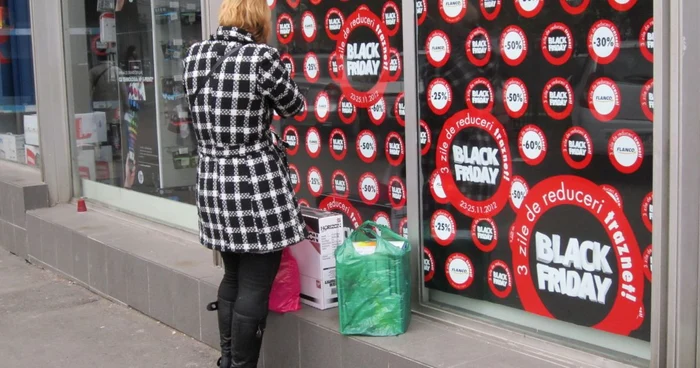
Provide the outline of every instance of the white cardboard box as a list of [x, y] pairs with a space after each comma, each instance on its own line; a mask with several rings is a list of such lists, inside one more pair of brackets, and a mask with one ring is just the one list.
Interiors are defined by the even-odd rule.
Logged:
[[302, 212], [309, 234], [308, 242], [303, 242], [293, 246], [290, 249], [299, 266], [301, 283], [301, 299], [303, 303], [322, 310], [337, 307], [338, 303], [336, 283], [335, 258], [335, 249], [345, 241], [342, 215], [311, 208], [302, 207]]
[[76, 140], [78, 146], [102, 143], [107, 141], [107, 124], [105, 112], [91, 112], [93, 113], [77, 114], [75, 116], [75, 122]]
[[25, 162], [25, 140], [24, 135], [0, 134], [0, 159], [3, 159], [16, 162], [23, 163]]
[[81, 178], [95, 181], [106, 182], [111, 182], [113, 179], [113, 165], [112, 148], [109, 146], [98, 147], [92, 146], [83, 146], [78, 148], [78, 173]]
[[27, 166], [41, 167], [41, 159], [40, 150], [38, 146], [26, 144], [25, 147], [25, 158]]
[[39, 138], [38, 123], [38, 119], [36, 114], [32, 114], [30, 115], [25, 115], [23, 120], [25, 141], [26, 145], [36, 146], [40, 146]]

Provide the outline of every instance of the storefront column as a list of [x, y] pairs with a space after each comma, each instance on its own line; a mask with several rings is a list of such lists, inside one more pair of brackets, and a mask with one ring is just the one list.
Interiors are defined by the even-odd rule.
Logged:
[[61, 1], [38, 2], [30, 2], [37, 108], [40, 136], [41, 153], [43, 157], [43, 180], [48, 185], [51, 204], [62, 203], [70, 201], [72, 194], [70, 135], [68, 120], [68, 106], [63, 38]]

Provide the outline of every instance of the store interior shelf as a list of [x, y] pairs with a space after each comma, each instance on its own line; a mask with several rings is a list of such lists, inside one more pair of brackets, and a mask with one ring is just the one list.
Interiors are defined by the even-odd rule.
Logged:
[[32, 113], [36, 112], [36, 105], [0, 105], [0, 113]]

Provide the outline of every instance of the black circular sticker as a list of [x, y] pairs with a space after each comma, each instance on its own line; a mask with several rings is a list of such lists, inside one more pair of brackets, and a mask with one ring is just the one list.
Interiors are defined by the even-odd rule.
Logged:
[[562, 142], [562, 155], [569, 166], [575, 169], [584, 169], [592, 161], [593, 151], [592, 140], [589, 133], [585, 129], [575, 126], [565, 132]]
[[289, 164], [289, 178], [292, 185], [295, 193], [298, 193], [301, 187], [301, 180], [299, 174], [298, 168], [293, 164]]
[[331, 40], [336, 40], [340, 33], [343, 27], [344, 22], [344, 18], [342, 13], [339, 9], [335, 8], [331, 8], [327, 13], [325, 18], [326, 32], [328, 36]]
[[490, 40], [487, 32], [484, 28], [478, 27], [471, 32], [467, 38], [465, 46], [466, 54], [471, 63], [477, 66], [482, 67], [489, 63], [492, 52]]
[[341, 121], [346, 124], [350, 124], [354, 123], [357, 115], [357, 110], [353, 103], [346, 98], [345, 95], [341, 95], [338, 105], [338, 113]]
[[397, 97], [395, 102], [394, 109], [394, 115], [397, 121], [402, 127], [405, 126], [405, 98], [404, 93], [400, 93]]
[[565, 64], [572, 57], [574, 45], [572, 32], [565, 24], [557, 22], [552, 24], [546, 28], [543, 34], [541, 44], [542, 51], [545, 58], [550, 64], [557, 66]]
[[420, 130], [419, 135], [421, 151], [421, 155], [425, 155], [429, 153], [431, 146], [432, 141], [430, 128], [425, 121], [421, 120], [420, 123]]
[[307, 116], [308, 112], [308, 108], [306, 99], [304, 99], [303, 107], [302, 108], [294, 117], [295, 120], [301, 122], [305, 120]]
[[280, 58], [291, 78], [295, 78], [295, 67], [292, 56], [287, 53], [283, 53]]
[[424, 246], [423, 250], [424, 254], [423, 260], [424, 282], [428, 282], [432, 280], [435, 274], [435, 260], [432, 254], [428, 248]]
[[491, 21], [495, 20], [498, 16], [501, 10], [502, 6], [502, 0], [480, 0], [480, 7], [482, 14], [487, 20]]
[[277, 35], [279, 42], [283, 44], [287, 44], [291, 42], [293, 38], [294, 34], [294, 27], [292, 17], [288, 14], [284, 13], [278, 18], [277, 25]]
[[283, 138], [287, 144], [288, 147], [286, 152], [290, 155], [294, 155], [298, 152], [299, 146], [299, 137], [297, 129], [295, 127], [290, 125], [285, 128], [283, 132]]
[[469, 109], [483, 110], [489, 112], [492, 110], [494, 103], [494, 91], [492, 86], [488, 79], [482, 77], [478, 77], [470, 82], [465, 93], [466, 104]]
[[653, 78], [643, 85], [640, 97], [640, 102], [642, 110], [649, 121], [653, 121], [654, 103]]
[[650, 18], [643, 26], [640, 32], [639, 39], [639, 44], [640, 50], [645, 58], [650, 62], [653, 62], [654, 56], [653, 57], [654, 47], [654, 33], [653, 18]]
[[400, 28], [400, 18], [398, 6], [392, 1], [388, 1], [384, 6], [382, 10], [382, 17], [383, 21], [389, 32], [389, 36], [393, 36], [397, 33]]
[[396, 132], [392, 132], [387, 135], [385, 142], [385, 152], [387, 160], [392, 166], [399, 166], [403, 163], [405, 154], [404, 142], [400, 134]]
[[330, 135], [329, 144], [331, 148], [331, 156], [336, 160], [340, 161], [344, 159], [347, 153], [347, 139], [344, 133], [341, 129], [336, 128], [332, 131]]
[[490, 218], [483, 218], [479, 219], [474, 219], [471, 226], [472, 239], [477, 248], [483, 252], [489, 253], [494, 250], [498, 242], [498, 234], [495, 222]]
[[489, 267], [487, 273], [488, 282], [490, 289], [494, 295], [502, 299], [508, 297], [512, 290], [513, 284], [513, 280], [511, 272], [505, 262], [501, 260], [494, 260]]
[[546, 112], [552, 119], [559, 120], [563, 120], [569, 117], [573, 109], [574, 97], [573, 89], [567, 80], [563, 78], [557, 77], [550, 80], [545, 86], [542, 96], [543, 105]]
[[397, 49], [391, 47], [390, 51], [389, 68], [389, 73], [390, 81], [397, 81], [400, 77], [402, 69], [402, 65], [401, 56]]
[[405, 186], [401, 178], [395, 176], [390, 178], [389, 183], [389, 199], [391, 204], [394, 209], [399, 209], [403, 208], [406, 202], [406, 191]]
[[343, 170], [335, 170], [332, 175], [332, 190], [335, 195], [344, 198], [348, 198], [350, 191], [350, 186], [349, 181], [346, 174]]
[[423, 23], [427, 17], [427, 0], [415, 0], [416, 6], [416, 13], [417, 23], [420, 27]]

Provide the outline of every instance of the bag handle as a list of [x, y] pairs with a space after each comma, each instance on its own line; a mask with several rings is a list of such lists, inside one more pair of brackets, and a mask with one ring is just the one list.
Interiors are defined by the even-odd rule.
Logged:
[[[408, 241], [397, 234], [391, 229], [385, 225], [379, 224], [373, 221], [365, 221], [357, 230], [364, 232], [368, 237], [376, 239], [383, 238], [390, 238], [397, 241]], [[382, 235], [376, 234], [378, 233], [374, 230], [378, 228]]]
[[210, 80], [214, 72], [218, 70], [225, 60], [230, 57], [234, 54], [238, 52], [243, 45], [240, 45], [235, 47], [231, 50], [218, 59], [212, 68], [208, 73], [205, 79], [205, 81], [202, 85], [198, 87], [194, 94], [192, 95], [193, 101], [197, 98], [201, 90]]

